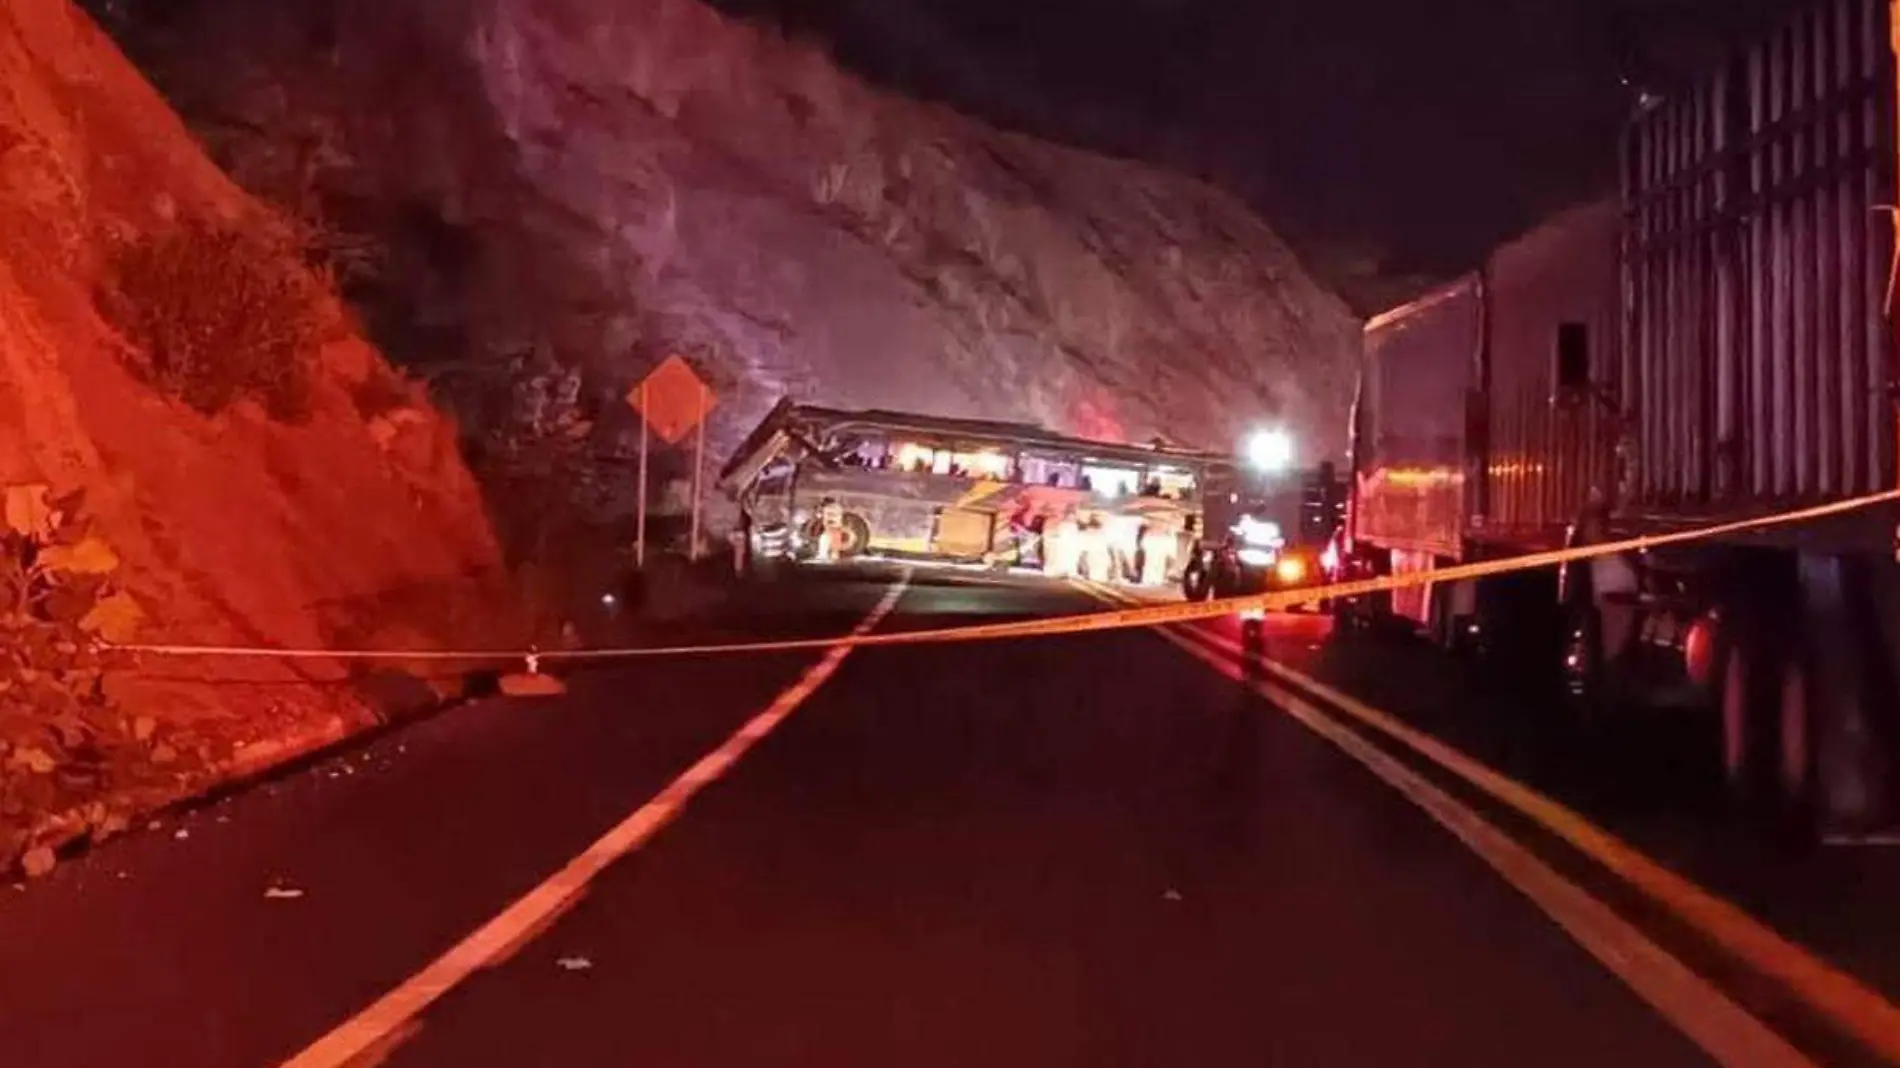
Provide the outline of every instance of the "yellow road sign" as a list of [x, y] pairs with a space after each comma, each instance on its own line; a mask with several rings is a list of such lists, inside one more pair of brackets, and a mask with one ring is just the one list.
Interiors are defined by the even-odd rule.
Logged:
[[684, 359], [676, 354], [670, 356], [628, 393], [627, 401], [643, 418], [652, 432], [667, 444], [677, 444], [699, 425], [716, 402], [716, 395]]

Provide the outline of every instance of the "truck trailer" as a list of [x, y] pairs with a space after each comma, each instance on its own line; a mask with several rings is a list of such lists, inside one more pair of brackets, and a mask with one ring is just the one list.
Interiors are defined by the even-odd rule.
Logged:
[[[1367, 322], [1351, 430], [1351, 494], [1341, 552], [1350, 574], [1402, 574], [1767, 516], [1878, 493], [1895, 487], [1896, 375], [1893, 331], [1895, 126], [1894, 0], [1825, 0], [1802, 11], [1683, 91], [1645, 104], [1624, 128], [1617, 193], [1567, 210], [1493, 251], [1478, 268]], [[1637, 707], [1645, 714], [1703, 716], [1728, 789], [1742, 802], [1804, 828], [1850, 834], [1891, 825], [1900, 777], [1900, 531], [1894, 506], [1882, 503], [1822, 519], [1467, 582], [1427, 584], [1335, 605], [1343, 628], [1402, 621], [1457, 651], [1546, 666], [1567, 711], [1589, 723]]]

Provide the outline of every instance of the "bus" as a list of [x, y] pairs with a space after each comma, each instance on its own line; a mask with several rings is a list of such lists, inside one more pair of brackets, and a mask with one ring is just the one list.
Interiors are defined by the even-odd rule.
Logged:
[[1036, 570], [1059, 576], [1077, 575], [1119, 584], [1162, 586], [1177, 583], [1204, 541], [1209, 497], [1233, 499], [1238, 467], [1231, 457], [1162, 444], [1128, 445], [1063, 436], [1032, 424], [948, 418], [890, 411], [852, 411], [795, 403], [781, 399], [720, 472], [719, 488], [740, 507], [740, 567], [746, 571], [779, 564], [829, 563], [874, 558]]

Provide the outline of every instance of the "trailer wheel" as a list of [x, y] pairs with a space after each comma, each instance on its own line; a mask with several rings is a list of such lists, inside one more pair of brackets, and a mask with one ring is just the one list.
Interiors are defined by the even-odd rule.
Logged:
[[1350, 598], [1337, 598], [1332, 601], [1335, 633], [1359, 637], [1371, 642], [1392, 637], [1397, 631], [1390, 609], [1389, 593], [1373, 593]]
[[1797, 654], [1785, 657], [1779, 683], [1776, 741], [1776, 766], [1778, 791], [1785, 829], [1794, 836], [1806, 837], [1812, 829], [1816, 804], [1815, 746], [1813, 695], [1805, 658]]
[[1359, 619], [1355, 598], [1332, 598], [1327, 602], [1333, 624], [1333, 634], [1341, 636], [1347, 635], [1358, 629]]
[[[1392, 612], [1392, 595], [1389, 590], [1329, 599], [1334, 624], [1334, 634], [1361, 638], [1372, 641], [1391, 636], [1397, 629]], [[1348, 581], [1381, 577], [1390, 574], [1389, 561], [1377, 554], [1362, 549], [1347, 555], [1340, 574], [1333, 581]]]
[[1771, 649], [1754, 634], [1744, 633], [1729, 642], [1724, 656], [1719, 698], [1721, 766], [1725, 790], [1731, 805], [1742, 811], [1757, 806], [1763, 799], [1766, 774], [1777, 762], [1771, 759], [1782, 677], [1770, 664]]
[[1441, 583], [1434, 583], [1428, 589], [1426, 608], [1428, 623], [1426, 632], [1432, 644], [1445, 653], [1455, 656], [1459, 653], [1456, 644], [1456, 625], [1451, 613], [1451, 586]]

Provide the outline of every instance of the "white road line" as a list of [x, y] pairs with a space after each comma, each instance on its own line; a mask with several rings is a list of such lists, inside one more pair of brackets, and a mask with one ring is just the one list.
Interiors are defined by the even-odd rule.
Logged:
[[[1661, 864], [1569, 808], [1388, 714], [1270, 658], [1265, 670], [1314, 697], [1335, 713], [1392, 739], [1536, 823], [1673, 914], [1730, 957], [1786, 989], [1840, 1031], [1892, 1063], [1900, 1065], [1900, 1007], [1858, 979], [1783, 936], [1742, 909]], [[1189, 632], [1199, 641], [1242, 655], [1239, 644], [1197, 627]]]
[[[1591, 894], [1555, 871], [1505, 832], [1326, 713], [1290, 691], [1268, 682], [1254, 681], [1254, 688], [1277, 708], [1331, 742], [1414, 803], [1467, 846], [1640, 997], [1720, 1064], [1734, 1068], [1793, 1068], [1815, 1063]], [[1235, 658], [1172, 629], [1159, 629], [1156, 634], [1230, 678], [1244, 679], [1242, 667]]]
[[[643, 846], [680, 812], [697, 792], [723, 776], [750, 748], [776, 728], [832, 676], [853, 647], [839, 645], [830, 651], [745, 725], [561, 869], [409, 979], [284, 1063], [282, 1068], [346, 1068], [373, 1051], [388, 1051], [392, 1037], [406, 1032], [429, 1005], [475, 973], [504, 959], [574, 902], [604, 869]], [[907, 571], [853, 631], [854, 636], [871, 631], [892, 611], [910, 582]]]

